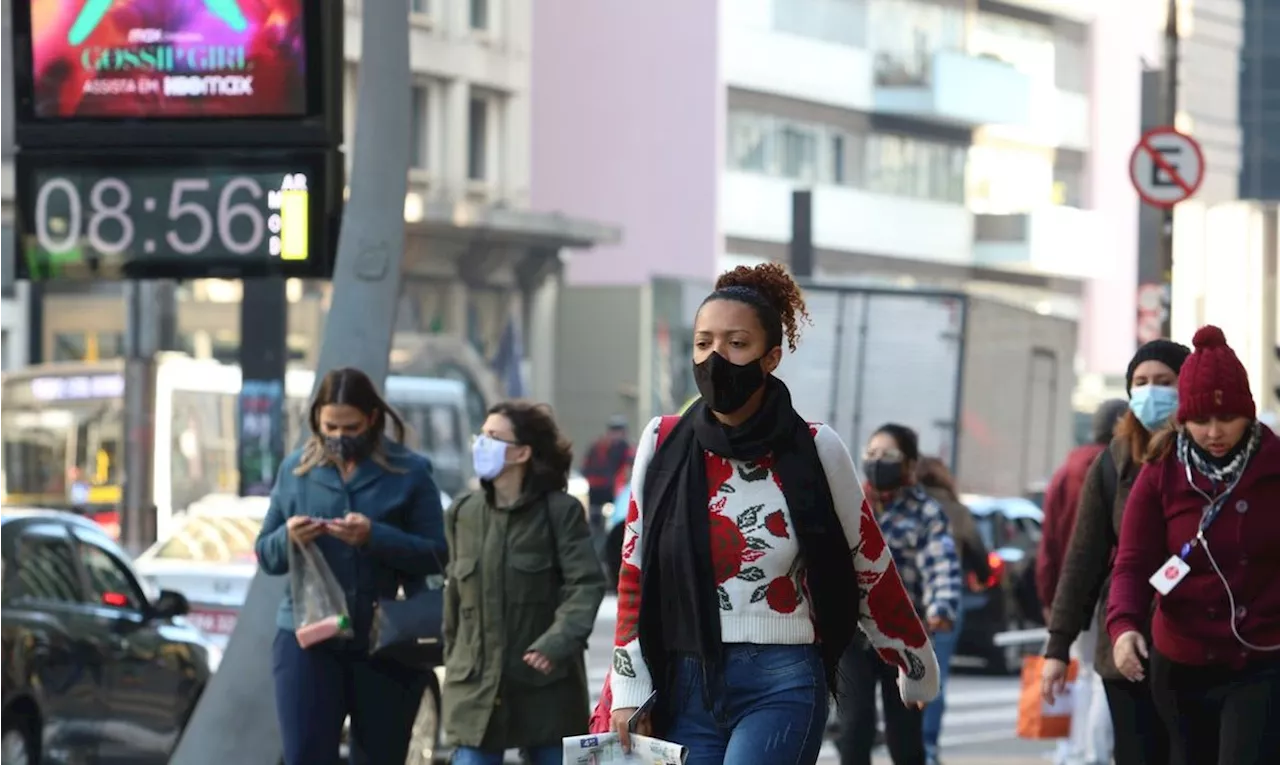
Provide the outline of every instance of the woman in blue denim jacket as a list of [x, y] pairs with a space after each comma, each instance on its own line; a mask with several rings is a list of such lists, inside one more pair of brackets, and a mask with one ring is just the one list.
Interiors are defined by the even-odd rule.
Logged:
[[[344, 718], [351, 716], [352, 762], [361, 754], [370, 763], [404, 763], [416, 713], [427, 683], [427, 672], [369, 655], [368, 636], [377, 599], [394, 597], [401, 585], [412, 589], [430, 575], [440, 573], [447, 556], [440, 496], [426, 459], [403, 446], [404, 425], [379, 394], [371, 380], [359, 370], [344, 367], [327, 373], [309, 410], [310, 440], [282, 463], [255, 549], [261, 569], [272, 576], [289, 573], [289, 544], [316, 544], [345, 593], [353, 631], [351, 639], [335, 638], [303, 650], [295, 639], [292, 597], [287, 592], [276, 617], [279, 630], [273, 644], [273, 669], [285, 765], [313, 765], [337, 760]], [[394, 426], [396, 441], [387, 438], [387, 420]]]

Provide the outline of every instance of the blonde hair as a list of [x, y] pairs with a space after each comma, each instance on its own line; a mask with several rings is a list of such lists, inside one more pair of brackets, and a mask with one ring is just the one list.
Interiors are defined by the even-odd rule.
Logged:
[[325, 447], [324, 438], [320, 432], [319, 415], [324, 406], [335, 405], [351, 406], [371, 419], [367, 432], [373, 443], [370, 459], [388, 472], [403, 473], [407, 470], [392, 465], [383, 442], [388, 419], [393, 423], [395, 440], [403, 443], [406, 429], [403, 420], [385, 401], [370, 378], [358, 369], [347, 367], [332, 370], [325, 375], [310, 405], [308, 418], [311, 434], [304, 445], [298, 466], [293, 470], [293, 475], [302, 476], [318, 465], [329, 464], [341, 467]]

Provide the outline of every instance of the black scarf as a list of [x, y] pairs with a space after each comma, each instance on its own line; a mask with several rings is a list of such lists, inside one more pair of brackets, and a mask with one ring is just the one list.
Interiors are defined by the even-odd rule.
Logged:
[[704, 451], [735, 460], [754, 461], [772, 453], [806, 570], [806, 581], [830, 690], [834, 694], [838, 660], [857, 630], [857, 624], [856, 571], [808, 423], [795, 412], [787, 387], [770, 375], [760, 411], [738, 428], [723, 427], [702, 400], [695, 403], [674, 427], [653, 456], [644, 479], [644, 531], [639, 622], [640, 645], [661, 704], [674, 675], [673, 653], [693, 654], [702, 661], [705, 677], [718, 678], [722, 653], [719, 605], [711, 562], [709, 500]]

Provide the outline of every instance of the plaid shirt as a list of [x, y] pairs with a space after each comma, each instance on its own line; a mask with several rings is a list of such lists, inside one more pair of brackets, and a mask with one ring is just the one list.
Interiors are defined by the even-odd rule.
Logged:
[[918, 611], [925, 619], [937, 617], [953, 621], [960, 607], [962, 575], [955, 543], [950, 533], [947, 519], [940, 505], [917, 486], [908, 486], [884, 509], [877, 518], [903, 583]]

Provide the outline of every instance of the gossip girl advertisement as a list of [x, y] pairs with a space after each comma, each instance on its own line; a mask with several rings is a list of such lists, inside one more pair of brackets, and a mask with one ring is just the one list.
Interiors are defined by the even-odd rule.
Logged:
[[307, 109], [307, 43], [304, 0], [29, 0], [33, 115], [37, 119], [210, 119], [305, 116]]

